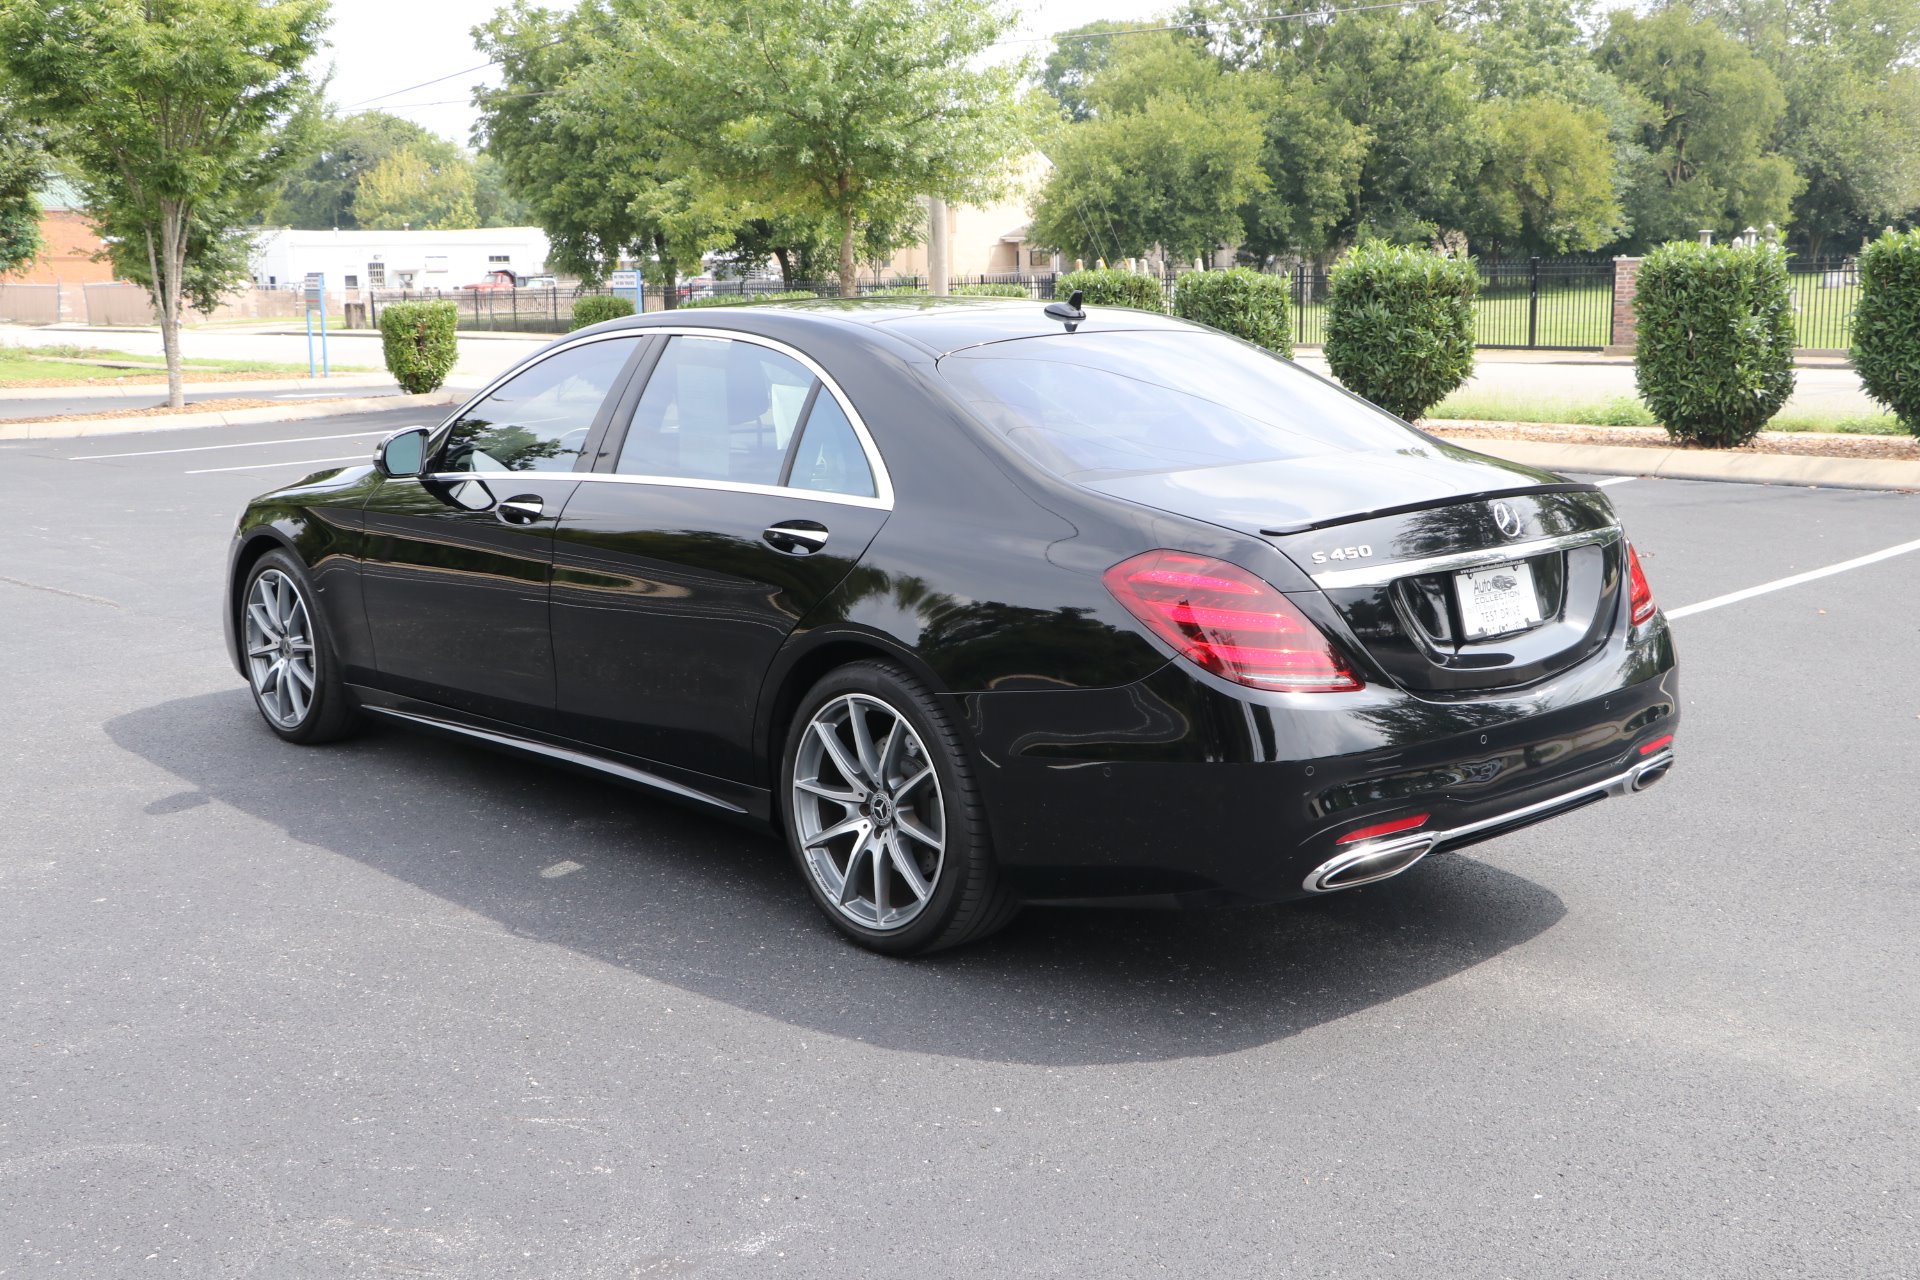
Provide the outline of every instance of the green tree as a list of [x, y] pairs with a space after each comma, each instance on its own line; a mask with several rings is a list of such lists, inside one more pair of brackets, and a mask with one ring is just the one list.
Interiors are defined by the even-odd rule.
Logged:
[[1642, 17], [1624, 9], [1613, 13], [1598, 52], [1601, 65], [1646, 96], [1653, 106], [1643, 140], [1658, 169], [1659, 181], [1638, 188], [1630, 204], [1636, 240], [1647, 243], [1688, 237], [1706, 226], [1727, 231], [1787, 221], [1791, 204], [1803, 185], [1789, 160], [1768, 150], [1786, 106], [1777, 76], [1736, 40], [1678, 7]]
[[20, 117], [5, 99], [0, 97], [0, 276], [29, 264], [40, 253], [42, 242], [38, 227], [40, 211], [35, 195], [48, 173], [43, 131]]
[[1057, 35], [1043, 68], [1042, 86], [1060, 105], [1069, 120], [1080, 121], [1090, 118], [1094, 111], [1087, 95], [1090, 85], [1110, 63], [1116, 44], [1123, 44], [1132, 37], [1123, 36], [1117, 42], [1113, 33], [1140, 30], [1152, 24], [1135, 23], [1095, 22]]
[[975, 65], [1008, 28], [1011, 18], [983, 0], [624, 0], [618, 40], [598, 70], [618, 93], [603, 100], [626, 117], [644, 111], [673, 141], [672, 166], [712, 184], [712, 207], [749, 205], [832, 218], [838, 235], [840, 289], [854, 291], [862, 225], [900, 221], [917, 196], [930, 193], [958, 203], [983, 199], [1005, 189], [1012, 161], [1029, 143], [1030, 117], [1017, 96], [1024, 65]]
[[1350, 243], [1364, 227], [1394, 241], [1424, 241], [1442, 230], [1464, 226], [1487, 149], [1468, 46], [1457, 34], [1438, 24], [1428, 12], [1345, 15], [1332, 24], [1318, 53], [1315, 74], [1333, 104], [1350, 123], [1366, 131], [1370, 143], [1358, 179], [1358, 196], [1346, 218], [1335, 229], [1335, 243]]
[[618, 20], [605, 0], [587, 0], [570, 13], [555, 13], [518, 0], [473, 32], [477, 45], [501, 67], [503, 84], [475, 92], [481, 115], [474, 134], [484, 153], [498, 164], [505, 190], [524, 204], [527, 216], [548, 234], [550, 265], [596, 285], [624, 261], [641, 261], [650, 283], [664, 284], [669, 307], [676, 301], [675, 282], [679, 271], [698, 267], [702, 250], [715, 246], [713, 227], [730, 227], [750, 214], [702, 204], [688, 171], [671, 167], [664, 153], [671, 140], [657, 129], [651, 101], [619, 108], [610, 101], [626, 94], [624, 86], [609, 89], [595, 58], [615, 58]]
[[1164, 34], [1130, 36], [1086, 89], [1089, 118], [1059, 126], [1045, 147], [1054, 165], [1038, 196], [1030, 234], [1035, 242], [1088, 260], [1143, 256], [1157, 245], [1181, 259], [1209, 256], [1220, 243], [1237, 243], [1244, 235], [1243, 208], [1269, 190], [1260, 162], [1266, 139], [1252, 79], [1225, 71], [1196, 44]]
[[1806, 184], [1792, 205], [1792, 230], [1810, 255], [1817, 255], [1835, 241], [1857, 242], [1920, 204], [1920, 72], [1913, 66], [1920, 53], [1920, 0], [1705, 0], [1695, 0], [1697, 9], [1779, 75], [1787, 104], [1774, 135], [1774, 147], [1791, 162]]
[[279, 183], [265, 218], [266, 223], [304, 229], [358, 228], [354, 205], [361, 177], [389, 156], [408, 147], [443, 142], [417, 124], [381, 111], [369, 110], [342, 117], [328, 110], [316, 123], [313, 151]]
[[1503, 246], [1553, 254], [1595, 249], [1620, 237], [1624, 214], [1615, 194], [1614, 157], [1604, 116], [1552, 97], [1500, 98], [1484, 106], [1488, 152], [1466, 228], [1476, 238], [1491, 242], [1496, 252]]
[[528, 226], [531, 215], [527, 205], [510, 189], [503, 166], [492, 156], [482, 153], [471, 160], [475, 188], [474, 201], [479, 227]]
[[1336, 229], [1352, 223], [1371, 137], [1366, 128], [1347, 120], [1335, 107], [1323, 88], [1305, 76], [1289, 81], [1276, 75], [1257, 78], [1255, 104], [1262, 121], [1263, 143], [1259, 162], [1267, 183], [1242, 209], [1242, 257], [1263, 266], [1289, 254], [1325, 258], [1335, 247]]
[[388, 155], [361, 176], [354, 199], [355, 220], [361, 227], [436, 230], [469, 229], [479, 226], [474, 166], [459, 149], [451, 144], [412, 144]]
[[308, 141], [313, 92], [305, 70], [325, 23], [325, 0], [10, 0], [0, 11], [0, 60], [29, 109], [53, 127], [59, 155], [77, 178], [94, 219], [115, 239], [111, 250], [120, 271], [142, 261], [159, 322], [167, 361], [170, 405], [183, 405], [179, 329], [190, 290], [220, 283], [204, 277], [194, 286], [187, 269], [234, 271], [232, 258], [206, 249], [228, 244], [231, 233], [263, 211], [272, 186]]

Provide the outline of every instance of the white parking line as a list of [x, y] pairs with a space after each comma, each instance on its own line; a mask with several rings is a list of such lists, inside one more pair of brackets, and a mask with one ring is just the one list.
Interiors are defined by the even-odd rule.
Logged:
[[331, 463], [368, 461], [369, 459], [361, 455], [309, 460], [285, 460], [218, 468], [191, 470], [184, 473], [189, 475], [239, 471], [277, 467], [288, 467], [311, 466]]
[[363, 438], [384, 435], [385, 431], [368, 431], [335, 435], [273, 439], [171, 449], [115, 453], [100, 455], [81, 455], [71, 456], [66, 460], [100, 460], [144, 456], [151, 456], [283, 444]]
[[1642, 477], [1632, 476], [1619, 476], [1593, 481], [1597, 487], [1607, 487], [1631, 482]]
[[1754, 586], [1668, 611], [1666, 615], [1669, 619], [1677, 619], [1850, 570], [1920, 550], [1920, 540], [1914, 540], [1846, 561]]

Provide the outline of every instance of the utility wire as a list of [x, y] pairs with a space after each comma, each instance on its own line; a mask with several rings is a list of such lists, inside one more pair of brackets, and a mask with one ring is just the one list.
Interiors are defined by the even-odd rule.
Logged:
[[[1385, 2], [1269, 15], [1236, 20], [1234, 26], [1248, 26], [1334, 17], [1350, 14], [1421, 7], [1450, 2], [1446, 0], [1389, 0]], [[994, 42], [990, 47], [1040, 43], [1074, 43], [1146, 34], [1192, 31], [1197, 24], [1188, 23], [1080, 34], [1060, 33], [1027, 37], [1013, 37]], [[498, 64], [498, 60], [490, 60], [475, 67], [447, 74], [359, 101], [341, 109], [351, 111], [418, 89], [488, 69]], [[406, 104], [395, 104], [385, 109], [398, 111], [418, 107], [464, 104], [466, 99]], [[548, 48], [563, 42], [564, 35], [536, 48]], [[547, 96], [530, 93], [510, 96]]]

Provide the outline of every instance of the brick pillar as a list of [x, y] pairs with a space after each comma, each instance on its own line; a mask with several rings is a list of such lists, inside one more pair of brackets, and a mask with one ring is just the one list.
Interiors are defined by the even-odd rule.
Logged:
[[1610, 355], [1631, 355], [1635, 353], [1637, 342], [1637, 323], [1634, 307], [1637, 290], [1637, 274], [1642, 260], [1637, 257], [1615, 257], [1614, 272], [1611, 337], [1606, 353]]

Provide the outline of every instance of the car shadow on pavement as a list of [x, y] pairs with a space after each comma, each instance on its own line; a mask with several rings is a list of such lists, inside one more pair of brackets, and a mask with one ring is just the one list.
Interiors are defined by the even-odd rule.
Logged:
[[894, 1049], [1043, 1065], [1153, 1061], [1236, 1052], [1346, 1017], [1461, 973], [1552, 927], [1565, 911], [1548, 889], [1463, 854], [1437, 856], [1394, 881], [1300, 904], [1188, 913], [1031, 909], [990, 941], [913, 962], [884, 959], [851, 947], [820, 920], [782, 846], [773, 839], [622, 787], [441, 737], [382, 727], [330, 748], [293, 748], [269, 736], [242, 689], [159, 704], [115, 718], [105, 726], [115, 743], [182, 779], [189, 789], [147, 807], [168, 821], [193, 821], [212, 801], [276, 826], [304, 845], [355, 860], [529, 938], [785, 1023]]

